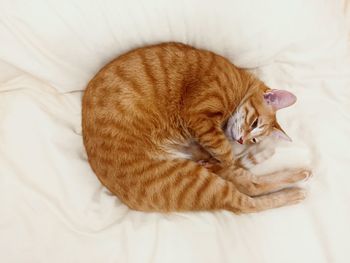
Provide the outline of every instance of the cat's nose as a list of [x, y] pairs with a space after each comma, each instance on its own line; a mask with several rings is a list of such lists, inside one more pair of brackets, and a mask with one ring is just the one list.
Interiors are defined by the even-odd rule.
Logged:
[[237, 143], [243, 144], [243, 140], [242, 137], [236, 141], [239, 142]]

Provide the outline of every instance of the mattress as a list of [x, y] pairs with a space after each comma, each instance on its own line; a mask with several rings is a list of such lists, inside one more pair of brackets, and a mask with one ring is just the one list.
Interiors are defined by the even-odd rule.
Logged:
[[[157, 262], [245, 262], [273, 263], [288, 262], [328, 262], [345, 263], [350, 261], [350, 51], [348, 13], [344, 13], [348, 5], [332, 1], [251, 1], [216, 1], [212, 3], [194, 1], [99, 1], [39, 1], [2, 0], [0, 5], [0, 262]], [[274, 141], [276, 152], [273, 158], [252, 169], [258, 174], [288, 167], [310, 167], [315, 175], [304, 187], [308, 189], [308, 198], [301, 204], [252, 214], [236, 215], [226, 211], [166, 214], [137, 212], [129, 209], [100, 184], [88, 164], [81, 133], [81, 99], [85, 85], [101, 66], [126, 50], [147, 44], [172, 40], [212, 50], [226, 56], [234, 63], [251, 71], [271, 87], [292, 90], [298, 98], [296, 105], [278, 112], [278, 119], [293, 140], [292, 143]]]

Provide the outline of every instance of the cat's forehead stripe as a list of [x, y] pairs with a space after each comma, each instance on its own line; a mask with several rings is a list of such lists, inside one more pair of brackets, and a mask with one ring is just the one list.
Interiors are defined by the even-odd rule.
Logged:
[[248, 112], [246, 120], [248, 125], [249, 125], [253, 122], [256, 117], [256, 113], [257, 111], [255, 107], [251, 104], [250, 104], [248, 108]]

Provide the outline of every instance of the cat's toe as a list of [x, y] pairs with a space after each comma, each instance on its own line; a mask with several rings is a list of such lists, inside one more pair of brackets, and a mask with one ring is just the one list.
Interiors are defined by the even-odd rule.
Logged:
[[308, 181], [313, 175], [312, 171], [308, 169], [305, 169], [301, 172], [304, 178], [303, 181]]
[[293, 169], [291, 174], [295, 181], [296, 182], [300, 181], [301, 182], [305, 182], [309, 180], [312, 176], [312, 171], [308, 169], [302, 168], [298, 168], [300, 169]]

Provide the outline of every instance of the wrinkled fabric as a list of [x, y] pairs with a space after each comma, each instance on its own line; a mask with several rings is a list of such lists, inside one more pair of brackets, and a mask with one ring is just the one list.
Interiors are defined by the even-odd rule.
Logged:
[[[350, 262], [350, 175], [350, 49], [346, 24], [342, 11], [333, 1], [216, 1], [210, 4], [197, 1], [111, 1], [15, 1], [1, 0], [0, 5], [0, 247], [1, 262], [157, 262], [185, 262], [303, 263]], [[227, 211], [165, 214], [136, 212], [129, 209], [101, 185], [88, 164], [81, 133], [81, 93], [87, 82], [103, 64], [122, 52], [143, 44], [157, 42], [162, 40], [175, 40], [210, 49], [227, 56], [235, 63], [250, 70], [273, 88], [287, 89], [295, 93], [298, 99], [296, 104], [277, 113], [279, 121], [292, 139], [293, 143], [277, 142], [277, 150], [274, 158], [252, 169], [258, 174], [289, 167], [310, 167], [314, 173], [313, 179], [302, 185], [309, 190], [307, 199], [301, 204], [258, 213], [237, 216]]]
[[333, 19], [339, 15], [339, 7], [330, 0], [267, 0], [263, 1], [251, 0], [222, 0], [218, 1], [184, 0], [175, 1], [147, 0], [105, 0], [101, 1], [83, 0], [60, 1], [56, 0], [33, 0], [29, 1], [13, 0], [0, 0], [0, 32], [1, 40], [0, 59], [44, 80], [62, 92], [83, 90], [86, 84], [101, 67], [119, 54], [144, 45], [167, 41], [177, 41], [214, 51], [229, 58], [240, 67], [250, 68], [259, 67], [270, 63], [281, 54], [303, 51], [307, 52], [316, 46], [331, 44], [333, 39], [339, 36], [340, 19]]

